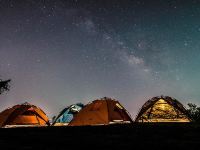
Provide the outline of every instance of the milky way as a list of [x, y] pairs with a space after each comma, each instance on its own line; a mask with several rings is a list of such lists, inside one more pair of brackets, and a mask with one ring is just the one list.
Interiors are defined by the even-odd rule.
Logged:
[[120, 101], [134, 117], [141, 106], [145, 101], [154, 96], [163, 95], [173, 96], [184, 104], [191, 102], [199, 104], [200, 62], [200, 1], [196, 0], [190, 0], [187, 3], [179, 0], [175, 1], [155, 1], [153, 2], [141, 0], [103, 1], [90, 0], [86, 1], [72, 0], [64, 1], [66, 0], [21, 0], [17, 1], [13, 0], [0, 0], [0, 78], [4, 79], [11, 78], [12, 80], [10, 91], [1, 95], [0, 99], [1, 109], [2, 110], [15, 104], [22, 103], [26, 101], [39, 106], [51, 117], [70, 104], [78, 102], [87, 103], [92, 100], [106, 96], [114, 98]]

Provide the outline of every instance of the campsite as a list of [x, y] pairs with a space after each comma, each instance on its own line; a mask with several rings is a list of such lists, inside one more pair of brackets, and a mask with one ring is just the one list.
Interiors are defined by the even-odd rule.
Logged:
[[177, 149], [198, 150], [200, 146], [200, 37], [200, 0], [94, 0], [0, 0], [0, 150], [8, 149], [15, 150], [72, 150], [77, 149], [81, 150], [96, 149], [122, 150]]
[[[0, 141], [1, 146], [10, 149], [59, 149], [71, 148], [75, 149], [79, 148], [86, 149], [113, 149], [118, 148], [133, 149], [133, 147], [146, 148], [153, 147], [154, 149], [171, 148], [194, 148], [200, 144], [200, 124], [191, 121], [183, 105], [175, 99], [167, 96], [160, 96], [158, 97], [154, 97], [146, 102], [141, 109], [136, 118], [135, 121], [129, 115], [126, 109], [121, 105], [119, 101], [111, 99], [107, 97], [93, 101], [84, 106], [80, 103], [71, 105], [63, 110], [61, 112], [51, 125], [49, 123], [48, 118], [42, 110], [36, 106], [26, 103], [9, 108], [0, 113], [0, 120], [1, 126], [0, 130], [1, 134]], [[138, 121], [141, 116], [144, 121]]]
[[42, 109], [34, 105], [30, 104], [26, 102], [21, 104], [15, 105], [6, 109], [0, 113], [0, 127], [5, 128], [20, 127], [25, 126], [23, 127], [46, 126], [98, 126], [102, 125], [123, 124], [130, 124], [134, 122], [153, 122], [157, 123], [162, 122], [174, 122], [172, 123], [181, 122], [190, 122], [194, 121], [192, 115], [179, 101], [174, 98], [168, 96], [164, 96], [160, 96], [154, 97], [150, 99], [142, 106], [135, 119], [133, 119], [127, 110], [121, 105], [119, 101], [108, 97], [104, 97], [99, 99], [94, 100], [85, 105], [81, 104], [82, 103], [73, 104], [69, 106], [62, 110], [54, 120], [51, 120], [52, 123], [50, 123], [50, 119], [48, 117]]
[[[100, 98], [89, 102], [85, 105], [81, 103], [72, 104], [60, 111], [60, 113], [55, 116], [54, 120], [50, 120], [44, 111], [39, 107], [26, 102], [12, 106], [0, 112], [0, 143], [2, 148], [7, 149], [39, 149], [43, 150], [68, 149], [114, 149], [123, 148], [121, 149], [146, 148], [153, 147], [153, 149], [172, 148], [179, 148], [183, 149], [187, 147], [191, 149], [197, 147], [200, 143], [200, 124], [194, 120], [193, 115], [180, 101], [172, 97], [160, 95], [152, 98], [146, 101], [143, 105], [135, 118], [132, 118], [128, 111], [118, 100], [107, 97]], [[3, 88], [9, 84], [4, 84]]]

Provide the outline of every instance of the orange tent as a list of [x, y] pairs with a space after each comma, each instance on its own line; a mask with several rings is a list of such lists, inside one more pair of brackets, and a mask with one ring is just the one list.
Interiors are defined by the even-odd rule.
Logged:
[[75, 126], [94, 125], [105, 125], [119, 123], [131, 123], [133, 122], [130, 116], [126, 110], [118, 101], [105, 97], [104, 98], [99, 100], [95, 100], [91, 103], [87, 104], [74, 118], [69, 124], [69, 126]]
[[0, 113], [0, 127], [8, 126], [25, 125], [35, 125], [33, 126], [37, 125], [42, 126], [49, 125], [49, 121], [48, 118], [44, 112], [39, 108], [35, 106], [28, 103], [26, 103], [22, 104], [16, 105], [11, 108], [9, 108]]

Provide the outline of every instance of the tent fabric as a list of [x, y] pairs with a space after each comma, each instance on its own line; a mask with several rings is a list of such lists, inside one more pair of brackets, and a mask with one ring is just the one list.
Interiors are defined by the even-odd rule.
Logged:
[[135, 122], [190, 122], [191, 120], [189, 115], [187, 111], [183, 105], [177, 100], [171, 97], [167, 96], [161, 96], [159, 97], [154, 97], [146, 102], [142, 107], [137, 116], [135, 120]]
[[68, 125], [68, 124], [73, 118], [84, 106], [82, 103], [76, 103], [78, 104], [73, 104], [67, 107], [61, 111], [54, 121], [52, 125], [57, 126]]
[[106, 125], [114, 123], [129, 123], [133, 122], [130, 116], [126, 110], [119, 102], [115, 100], [110, 98], [105, 97], [103, 98], [98, 100], [94, 100], [93, 102], [86, 105], [74, 118], [69, 124], [69, 126], [76, 126], [95, 125]]
[[49, 120], [45, 113], [39, 108], [26, 102], [26, 103], [21, 104], [13, 106], [12, 108], [9, 108], [0, 113], [0, 127], [2, 127], [8, 125], [41, 125], [39, 126], [49, 125]]

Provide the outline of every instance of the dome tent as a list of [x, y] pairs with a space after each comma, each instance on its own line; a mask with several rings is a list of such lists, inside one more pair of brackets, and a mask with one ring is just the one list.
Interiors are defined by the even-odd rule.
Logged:
[[54, 121], [52, 125], [57, 126], [69, 125], [67, 124], [73, 119], [74, 115], [76, 115], [84, 106], [84, 104], [80, 103], [75, 103], [77, 104], [73, 104], [63, 109], [59, 114]]
[[74, 118], [69, 124], [69, 126], [76, 126], [95, 125], [106, 125], [120, 123], [131, 123], [133, 122], [130, 116], [126, 110], [119, 102], [115, 100], [110, 98], [105, 97], [103, 98], [98, 100], [94, 100], [94, 101], [86, 105]]
[[49, 121], [47, 116], [46, 115], [40, 108], [30, 104], [26, 102], [25, 103], [16, 105], [10, 108], [8, 108], [0, 113], [0, 127], [5, 127], [5, 126], [9, 127], [26, 126], [44, 126], [49, 125]]
[[146, 102], [142, 107], [137, 116], [135, 120], [135, 122], [190, 122], [191, 120], [189, 115], [187, 111], [181, 103], [177, 100], [171, 97], [167, 96], [161, 96], [159, 97], [154, 97]]

